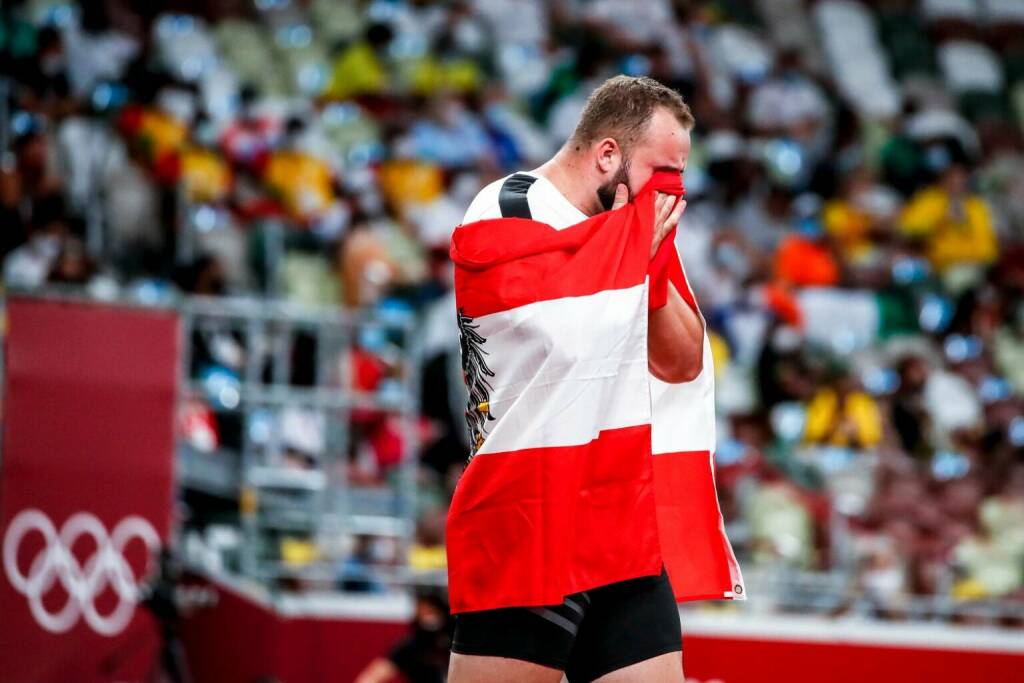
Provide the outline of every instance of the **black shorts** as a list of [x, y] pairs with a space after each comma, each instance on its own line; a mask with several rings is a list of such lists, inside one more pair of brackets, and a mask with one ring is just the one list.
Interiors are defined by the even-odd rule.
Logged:
[[662, 654], [681, 650], [682, 642], [679, 611], [665, 570], [658, 576], [643, 577], [608, 585], [568, 596], [562, 605], [534, 608], [508, 608], [456, 614], [452, 651], [460, 654], [494, 656], [524, 660], [564, 671], [569, 683], [582, 683], [594, 680], [608, 673]]

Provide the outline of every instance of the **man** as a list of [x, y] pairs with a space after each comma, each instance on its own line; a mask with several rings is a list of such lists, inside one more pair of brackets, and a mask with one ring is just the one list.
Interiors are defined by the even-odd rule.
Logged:
[[[499, 545], [477, 546], [467, 538], [465, 514], [477, 514], [490, 503], [465, 492], [505, 455], [480, 451], [488, 420], [494, 420], [494, 399], [488, 391], [493, 366], [515, 347], [527, 349], [527, 342], [487, 347], [478, 324], [459, 307], [460, 332], [463, 338], [463, 360], [472, 398], [467, 415], [477, 439], [474, 459], [461, 481], [449, 520], [449, 565], [456, 622], [449, 679], [453, 683], [501, 682], [558, 683], [564, 673], [570, 681], [682, 683], [681, 633], [675, 593], [662, 566], [660, 550], [655, 549], [643, 570], [635, 566], [610, 573], [633, 577], [565, 595], [562, 604], [515, 603], [524, 605], [485, 610], [455, 595], [457, 571], [459, 585], [470, 585], [484, 601], [491, 601], [488, 571], [467, 572], [468, 554], [494, 555], [503, 551]], [[686, 206], [678, 180], [688, 159], [693, 115], [678, 94], [651, 79], [618, 76], [605, 82], [590, 96], [574, 133], [554, 158], [533, 171], [513, 174], [484, 188], [470, 206], [452, 244], [457, 266], [473, 270], [480, 262], [456, 253], [468, 230], [529, 229], [523, 222], [486, 223], [491, 219], [525, 219], [539, 223], [543, 240], [545, 226], [569, 234], [592, 217], [627, 206], [653, 178], [676, 177], [677, 194], [657, 193], [653, 201], [653, 229], [650, 247], [638, 256], [645, 261], [656, 261], [662, 241], [674, 230]], [[676, 285], [686, 279], [670, 282], [664, 303], [645, 314], [649, 373], [660, 382], [670, 384], [689, 383], [702, 374], [707, 356], [703, 323], [687, 287]], [[521, 497], [514, 487], [538, 478], [518, 455], [559, 449], [534, 448], [514, 453], [499, 475], [518, 468], [513, 484], [497, 491], [504, 497]], [[590, 577], [569, 584], [594, 586], [591, 565], [601, 564], [610, 551], [574, 553], [569, 575]], [[621, 510], [628, 516], [654, 520], [654, 502], [639, 501], [644, 494], [637, 494], [637, 503], [628, 502]], [[724, 580], [730, 590], [695, 594], [689, 597], [737, 597], [743, 592], [737, 576], [724, 569]], [[521, 314], [517, 321], [502, 322], [490, 341], [513, 325], [524, 335], [531, 333]], [[519, 500], [507, 510], [526, 521], [532, 500]], [[556, 566], [540, 568], [539, 572], [556, 572], [566, 564], [547, 555], [540, 560]], [[552, 365], [543, 359], [525, 364], [548, 369], [547, 383], [554, 383]], [[650, 462], [652, 436], [646, 431], [646, 444], [634, 443]], [[506, 527], [530, 533], [538, 526], [536, 520]], [[642, 395], [657, 401], [654, 385], [644, 379]], [[604, 468], [599, 486], [610, 488], [611, 468]], [[623, 488], [610, 505], [618, 505], [633, 489]], [[543, 339], [540, 345], [566, 344], [564, 333], [560, 340]], [[524, 428], [536, 422], [528, 416], [534, 408], [527, 404]], [[634, 454], [612, 454], [610, 461], [629, 459]], [[515, 286], [505, 277], [494, 280], [510, 289]], [[596, 498], [595, 490], [580, 491], [579, 496]], [[472, 529], [472, 534], [489, 530], [484, 523]], [[701, 414], [704, 424], [713, 420], [713, 412]], [[495, 569], [507, 565], [505, 558], [496, 558]], [[574, 401], [563, 412], [561, 405], [555, 411], [568, 413], [579, 401]], [[721, 525], [716, 502], [713, 523]], [[559, 358], [560, 366], [581, 364]], [[702, 401], [711, 393], [710, 388], [699, 393]], [[558, 456], [565, 462], [567, 451], [558, 451]], [[601, 364], [601, 357], [584, 362]], [[580, 358], [570, 349], [570, 358]], [[647, 474], [635, 475], [640, 482]], [[559, 532], [542, 532], [549, 537]]]
[[[598, 213], [619, 208], [660, 169], [682, 174], [690, 151], [690, 132], [695, 120], [679, 94], [651, 79], [619, 77], [607, 81], [590, 96], [574, 135], [553, 158], [534, 171], [515, 174], [485, 187], [475, 198], [466, 213], [463, 224], [489, 218], [506, 217], [531, 218], [561, 230]], [[703, 325], [699, 316], [673, 288], [669, 305], [653, 313], [650, 323], [650, 362], [653, 373], [667, 382], [689, 382], [701, 371]], [[651, 251], [652, 258], [664, 237], [677, 225], [686, 205], [685, 199], [677, 202], [674, 196], [662, 194], [656, 206], [658, 216]], [[620, 108], [628, 102], [635, 110], [625, 112]]]

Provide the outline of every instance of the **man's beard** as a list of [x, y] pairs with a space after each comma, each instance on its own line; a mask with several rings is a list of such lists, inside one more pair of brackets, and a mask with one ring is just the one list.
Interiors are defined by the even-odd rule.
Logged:
[[617, 188], [619, 184], [625, 184], [627, 188], [627, 193], [630, 194], [628, 181], [629, 169], [629, 160], [627, 157], [623, 162], [615, 176], [607, 183], [601, 186], [597, 190], [597, 195], [602, 206], [605, 211], [612, 209], [615, 199]]

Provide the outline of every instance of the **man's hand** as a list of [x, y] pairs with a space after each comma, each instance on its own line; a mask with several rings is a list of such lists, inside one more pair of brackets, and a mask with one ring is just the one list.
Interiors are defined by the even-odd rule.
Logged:
[[[687, 202], [672, 195], [658, 192], [655, 201], [655, 216], [653, 237], [649, 258], [653, 258], [663, 240], [671, 230], [677, 226], [685, 209]], [[628, 187], [624, 184], [620, 183], [617, 188], [612, 210], [620, 208], [628, 202], [629, 196]]]
[[[703, 369], [703, 324], [697, 312], [686, 303], [673, 284], [669, 283], [668, 304], [651, 312], [648, 324], [648, 357], [650, 370], [660, 380], [671, 383], [680, 383], [693, 381]], [[664, 238], [677, 226], [687, 202], [665, 193], [657, 193], [655, 201], [655, 223], [650, 256], [652, 260]], [[628, 189], [625, 184], [618, 184], [612, 210], [620, 208], [628, 202]]]

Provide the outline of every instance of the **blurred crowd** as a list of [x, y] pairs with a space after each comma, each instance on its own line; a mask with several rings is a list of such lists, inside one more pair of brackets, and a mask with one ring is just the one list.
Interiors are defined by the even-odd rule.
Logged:
[[[409, 561], [420, 568], [443, 568], [443, 512], [467, 453], [447, 242], [471, 198], [489, 180], [543, 163], [571, 133], [586, 96], [601, 80], [618, 73], [652, 76], [682, 92], [698, 120], [685, 179], [689, 203], [677, 239], [713, 342], [719, 408], [717, 470], [726, 521], [746, 568], [842, 572], [853, 607], [882, 615], [904, 615], [909, 595], [943, 596], [956, 600], [1024, 598], [1024, 2], [1011, 0], [735, 1], [622, 0], [225, 0], [162, 2], [23, 0], [0, 8], [3, 119], [0, 213], [3, 280], [9, 288], [77, 285], [102, 298], [131, 294], [156, 303], [186, 293], [215, 297], [240, 293], [350, 309], [405, 311], [418, 317], [423, 365], [418, 534]], [[385, 480], [402, 453], [400, 431], [372, 410], [352, 417], [372, 456], [352, 458], [350, 477]], [[384, 391], [397, 363], [370, 338], [350, 358], [357, 389]], [[322, 447], [321, 426], [300, 413], [282, 428], [293, 464]], [[374, 543], [364, 537], [345, 566], [348, 588], [369, 586]], [[198, 352], [229, 367], [238, 353], [229, 335], [213, 336]], [[217, 439], [218, 426], [197, 407], [190, 420], [194, 441]]]

